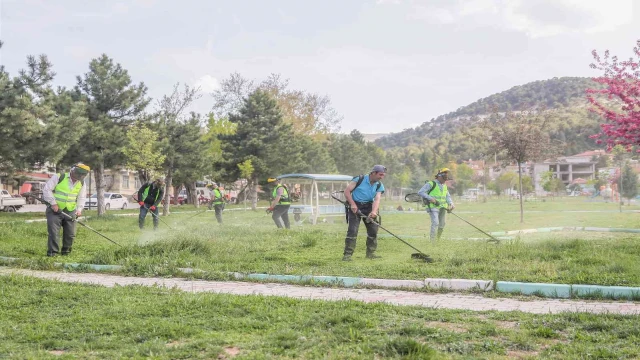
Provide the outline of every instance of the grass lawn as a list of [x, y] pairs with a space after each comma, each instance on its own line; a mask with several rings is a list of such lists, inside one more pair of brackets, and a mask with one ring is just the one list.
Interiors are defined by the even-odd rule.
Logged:
[[[396, 212], [383, 215], [383, 225], [433, 257], [436, 261], [429, 265], [409, 258], [413, 250], [380, 230], [378, 253], [383, 259], [371, 261], [365, 259], [365, 229], [362, 225], [354, 261], [347, 263], [341, 261], [346, 227], [342, 217], [329, 218], [325, 224], [295, 226], [289, 231], [276, 229], [270, 217], [262, 211], [241, 211], [224, 211], [224, 226], [218, 226], [211, 211], [191, 219], [193, 213], [176, 213], [163, 219], [177, 230], [170, 230], [161, 222], [160, 231], [138, 230], [136, 217], [109, 216], [89, 219], [88, 224], [125, 246], [121, 249], [80, 226], [71, 256], [53, 259], [46, 258], [46, 223], [0, 222], [0, 255], [26, 259], [17, 265], [35, 268], [48, 268], [55, 261], [124, 265], [126, 273], [147, 276], [176, 274], [178, 267], [195, 267], [209, 272], [209, 277], [215, 277], [231, 271], [279, 274], [351, 276], [405, 279], [423, 279], [427, 277], [490, 279], [535, 282], [640, 286], [640, 245], [635, 234], [574, 232], [533, 234], [496, 244], [470, 240], [451, 240], [455, 238], [482, 237], [479, 232], [453, 216], [448, 216], [443, 240], [434, 245], [428, 241], [429, 221], [425, 212]], [[498, 231], [557, 226], [577, 226], [638, 228], [638, 214], [627, 210], [638, 210], [638, 206], [624, 207], [625, 212], [619, 213], [617, 204], [586, 201], [583, 197], [526, 204], [525, 223], [520, 225], [517, 201], [490, 201], [486, 203], [459, 203], [456, 211], [460, 216], [487, 231]], [[394, 209], [399, 203], [387, 202], [383, 206]], [[16, 214], [2, 214], [2, 221]], [[150, 214], [147, 218], [147, 228], [152, 227]], [[183, 206], [178, 210], [187, 211], [189, 207]]]
[[69, 358], [103, 359], [129, 358], [178, 359], [194, 358], [281, 359], [294, 358], [317, 359], [362, 359], [385, 358], [424, 359], [590, 358], [601, 359], [640, 358], [640, 329], [637, 316], [574, 314], [538, 315], [520, 313], [476, 312], [359, 303], [354, 301], [326, 302], [272, 297], [195, 294], [160, 288], [134, 287], [105, 288], [97, 286], [63, 283], [19, 276], [0, 276], [0, 358], [60, 359]]

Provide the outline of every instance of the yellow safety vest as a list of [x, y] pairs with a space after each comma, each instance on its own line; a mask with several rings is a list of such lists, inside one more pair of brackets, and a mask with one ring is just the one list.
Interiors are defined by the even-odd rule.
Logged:
[[57, 204], [61, 210], [73, 211], [76, 207], [77, 198], [83, 185], [83, 181], [76, 181], [72, 187], [71, 182], [71, 178], [69, 173], [65, 174], [58, 174], [59, 178], [65, 176], [57, 185], [53, 190], [53, 194]]
[[277, 192], [278, 188], [282, 187], [283, 189], [283, 194], [282, 194], [278, 203], [280, 205], [290, 205], [291, 203], [289, 196], [288, 190], [284, 185], [278, 184], [274, 189], [272, 195], [274, 199], [277, 197]]
[[223, 198], [224, 194], [217, 188], [213, 190], [213, 196], [212, 202], [214, 205], [218, 205], [223, 203]]
[[[440, 203], [439, 208], [447, 208], [448, 204], [447, 205], [446, 199], [448, 191], [446, 184], [442, 184], [442, 189], [441, 191], [437, 181], [432, 181], [432, 188], [429, 192], [429, 195], [436, 199]], [[430, 203], [425, 207], [436, 207], [435, 204]]]

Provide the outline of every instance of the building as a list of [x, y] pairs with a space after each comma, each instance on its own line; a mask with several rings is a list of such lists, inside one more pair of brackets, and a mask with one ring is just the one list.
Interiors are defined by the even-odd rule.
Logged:
[[592, 151], [587, 151], [579, 154], [552, 159], [548, 159], [542, 162], [533, 165], [533, 174], [536, 193], [544, 193], [542, 186], [542, 174], [549, 171], [553, 172], [553, 177], [561, 179], [564, 184], [568, 185], [572, 183], [577, 179], [582, 179], [586, 181], [593, 180], [596, 175], [596, 165], [597, 161], [593, 159], [605, 155], [607, 155], [604, 150], [596, 150]]
[[[131, 198], [132, 195], [135, 194], [142, 185], [139, 179], [137, 172], [126, 169], [105, 169], [104, 174], [105, 192], [116, 192]], [[92, 170], [92, 182], [90, 183], [86, 179], [85, 183], [89, 186], [88, 193], [95, 193], [95, 174]]]
[[[11, 175], [5, 174], [0, 174], [0, 189], [6, 190], [14, 196], [23, 192], [23, 188], [41, 189], [48, 180], [55, 172], [55, 166], [49, 163], [43, 165], [34, 167], [28, 171], [20, 171], [16, 172]], [[33, 186], [22, 187], [26, 184], [30, 184]]]

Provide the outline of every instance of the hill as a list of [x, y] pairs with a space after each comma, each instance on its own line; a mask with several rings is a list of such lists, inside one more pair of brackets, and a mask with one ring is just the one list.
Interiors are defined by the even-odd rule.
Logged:
[[388, 135], [390, 135], [386, 133], [381, 133], [383, 134], [362, 134], [365, 140], [370, 142], [374, 142], [376, 140]]
[[538, 107], [544, 107], [548, 109], [555, 109], [561, 119], [555, 127], [549, 129], [552, 137], [565, 143], [564, 151], [566, 155], [599, 147], [589, 136], [599, 132], [599, 117], [587, 111], [586, 89], [598, 86], [590, 78], [572, 77], [562, 77], [528, 83], [487, 97], [449, 113], [430, 120], [417, 127], [388, 135], [375, 140], [375, 143], [385, 149], [403, 148], [410, 147], [447, 155], [455, 160], [477, 158], [477, 147], [470, 138], [462, 133], [463, 129], [467, 128], [480, 118], [494, 112], [515, 111]]

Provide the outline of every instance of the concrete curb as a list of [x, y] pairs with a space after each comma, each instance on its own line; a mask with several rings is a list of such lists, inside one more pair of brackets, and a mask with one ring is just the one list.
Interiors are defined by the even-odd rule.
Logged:
[[[322, 283], [348, 287], [352, 287], [360, 285], [367, 285], [385, 288], [397, 288], [418, 289], [423, 288], [434, 289], [484, 291], [494, 290], [498, 292], [509, 293], [520, 293], [528, 295], [537, 295], [550, 298], [566, 298], [586, 296], [599, 296], [616, 299], [640, 299], [640, 287], [608, 286], [571, 284], [535, 283], [500, 281], [495, 282], [491, 280], [427, 278], [423, 281], [417, 280], [385, 279], [335, 276], [293, 275], [262, 274], [258, 273], [246, 274], [235, 272], [227, 273], [236, 279], [244, 279], [262, 281], [299, 283]], [[52, 265], [66, 269], [91, 269], [97, 271], [121, 271], [125, 266], [119, 265], [87, 264], [81, 263], [56, 263]], [[193, 268], [177, 268], [183, 274], [206, 273], [206, 271]], [[0, 256], [0, 262], [11, 263], [21, 259], [17, 258]]]
[[530, 283], [514, 282], [498, 281], [496, 284], [496, 291], [501, 292], [510, 293], [515, 292], [530, 295], [541, 295], [547, 297], [551, 297], [570, 298], [572, 293], [571, 290], [571, 285], [565, 284]]
[[94, 264], [72, 263], [56, 263], [52, 264], [57, 267], [61, 267], [65, 269], [87, 268], [98, 271], [113, 271], [122, 270], [123, 266], [119, 265], [108, 265]]
[[425, 281], [425, 286], [429, 288], [441, 289], [454, 290], [477, 290], [488, 291], [493, 290], [493, 280], [479, 280], [457, 279], [449, 279], [427, 278]]
[[627, 299], [640, 299], [640, 288], [636, 287], [611, 286], [589, 285], [572, 285], [572, 295], [576, 297], [581, 296], [599, 295], [604, 297], [616, 299], [622, 298]]
[[339, 285], [346, 287], [352, 287], [360, 284], [362, 279], [351, 277], [327, 276], [296, 275], [283, 275], [261, 274], [253, 274], [231, 273], [236, 279], [246, 279], [262, 281], [292, 282], [303, 283], [315, 282], [320, 283], [325, 283]]
[[413, 288], [413, 289], [426, 287], [424, 281], [412, 280], [404, 280], [382, 279], [377, 279], [363, 278], [359, 280], [361, 285], [368, 285], [389, 288]]
[[593, 285], [569, 284], [528, 283], [516, 282], [508, 282], [498, 281], [495, 288], [499, 292], [517, 292], [525, 294], [535, 294], [547, 297], [556, 297], [563, 298], [593, 296], [601, 296], [606, 298], [621, 299], [636, 299], [640, 298], [640, 287], [609, 286]]

